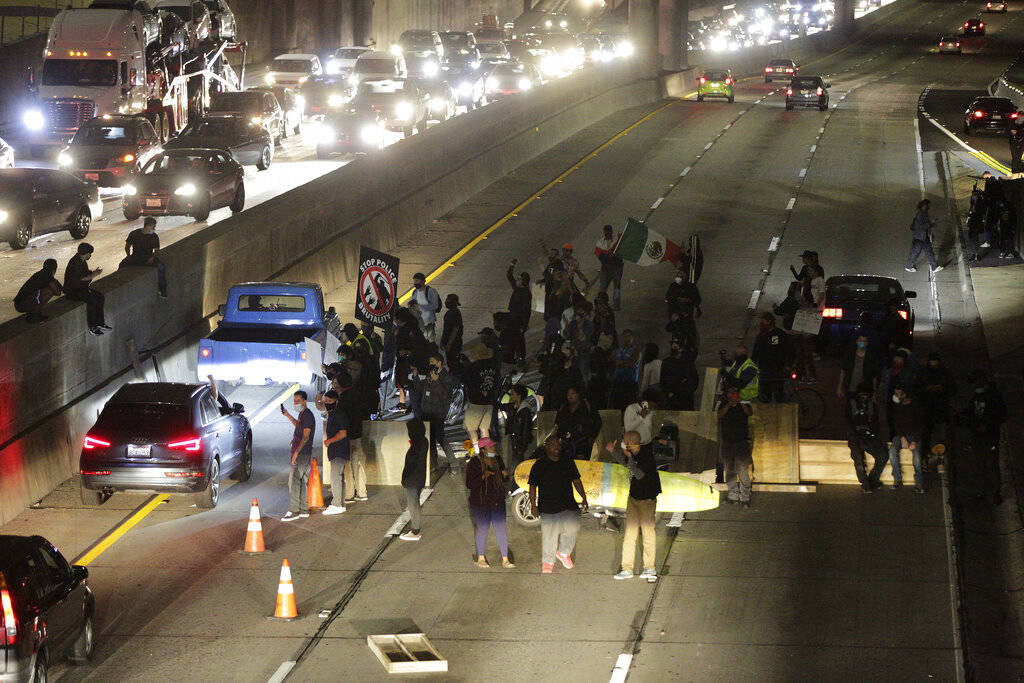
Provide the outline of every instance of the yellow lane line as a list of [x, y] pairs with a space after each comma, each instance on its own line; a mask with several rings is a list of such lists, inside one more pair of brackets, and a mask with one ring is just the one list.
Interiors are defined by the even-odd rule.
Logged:
[[997, 170], [1005, 175], [1011, 174], [1011, 169], [1000, 162], [985, 152], [979, 151], [975, 151], [970, 153], [984, 163]]
[[156, 494], [134, 513], [106, 535], [95, 545], [72, 563], [78, 565], [87, 566], [104, 552], [159, 505], [165, 503], [170, 497], [166, 494]]
[[[527, 199], [522, 202], [481, 233], [436, 269], [427, 274], [426, 282], [430, 282], [453, 265], [473, 248], [508, 221], [543, 195], [550, 189], [576, 171], [585, 163], [596, 156], [602, 151], [633, 130], [659, 113], [674, 105], [678, 101], [674, 100], [659, 107], [635, 122], [606, 141], [574, 164]], [[404, 304], [410, 300], [414, 290], [409, 289], [399, 297], [399, 302]]]

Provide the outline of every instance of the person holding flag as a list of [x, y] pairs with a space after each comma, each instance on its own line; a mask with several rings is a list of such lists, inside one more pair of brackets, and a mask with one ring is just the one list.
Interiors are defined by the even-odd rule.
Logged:
[[679, 245], [647, 227], [646, 224], [630, 217], [613, 250], [612, 255], [622, 260], [642, 266], [648, 266], [663, 262], [670, 262], [673, 266], [678, 267], [686, 255]]
[[594, 252], [600, 263], [600, 269], [598, 277], [598, 292], [607, 292], [609, 284], [613, 285], [612, 302], [612, 309], [616, 311], [620, 310], [621, 298], [621, 282], [623, 271], [623, 259], [615, 255], [614, 251], [617, 245], [617, 240], [613, 235], [613, 226], [606, 224], [603, 228], [603, 237], [596, 242]]

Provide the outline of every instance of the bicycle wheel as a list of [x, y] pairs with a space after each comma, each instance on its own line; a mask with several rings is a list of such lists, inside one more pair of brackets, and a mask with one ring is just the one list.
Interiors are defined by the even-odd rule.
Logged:
[[792, 401], [797, 404], [799, 421], [798, 425], [799, 431], [803, 432], [815, 429], [821, 422], [825, 414], [825, 400], [821, 393], [815, 389], [808, 387], [797, 387], [793, 393]]

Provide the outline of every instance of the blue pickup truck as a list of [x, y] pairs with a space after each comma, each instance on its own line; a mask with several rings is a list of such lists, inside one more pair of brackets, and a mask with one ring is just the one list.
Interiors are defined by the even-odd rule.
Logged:
[[326, 356], [329, 361], [340, 344], [341, 326], [333, 307], [325, 310], [322, 291], [319, 285], [307, 283], [254, 282], [235, 285], [229, 290], [227, 302], [218, 309], [223, 318], [216, 329], [199, 343], [197, 373], [202, 382], [211, 374], [214, 379], [236, 384], [259, 385], [278, 383], [298, 383], [304, 386], [324, 384], [320, 366]]

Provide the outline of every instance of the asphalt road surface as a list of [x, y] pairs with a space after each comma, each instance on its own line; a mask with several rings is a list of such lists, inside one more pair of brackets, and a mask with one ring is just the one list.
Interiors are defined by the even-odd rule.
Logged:
[[[474, 568], [471, 531], [462, 482], [445, 474], [426, 503], [423, 541], [408, 543], [384, 537], [403, 508], [401, 491], [383, 487], [339, 518], [314, 517], [287, 525], [265, 517], [268, 557], [239, 556], [250, 499], [256, 495], [269, 518], [285, 512], [289, 426], [273, 413], [255, 428], [255, 473], [249, 483], [227, 487], [217, 510], [202, 513], [178, 500], [162, 505], [89, 565], [97, 602], [97, 653], [91, 665], [57, 671], [57, 680], [267, 680], [277, 672], [299, 680], [380, 680], [386, 676], [365, 645], [367, 634], [424, 631], [449, 660], [449, 680], [607, 680], [617, 666], [634, 680], [954, 680], [956, 656], [941, 495], [934, 480], [923, 497], [906, 489], [865, 496], [855, 487], [820, 487], [815, 494], [757, 493], [750, 512], [731, 507], [688, 516], [677, 533], [658, 523], [660, 583], [613, 582], [621, 535], [599, 531], [595, 519], [584, 519], [574, 570], [539, 575], [539, 532], [509, 525], [516, 570]], [[734, 104], [684, 101], [625, 110], [572, 137], [428, 227], [400, 250], [403, 278], [450, 263], [432, 282], [441, 292], [461, 295], [468, 332], [476, 332], [508, 299], [503, 272], [512, 256], [536, 276], [537, 238], [574, 244], [586, 270], [597, 270], [590, 253], [603, 225], [652, 212], [649, 225], [677, 241], [696, 231], [704, 243], [702, 358], [707, 362], [750, 332], [754, 314], [782, 297], [801, 250], [818, 250], [827, 275], [853, 271], [895, 276], [921, 294], [916, 301], [918, 348], [928, 348], [949, 296], [960, 296], [950, 222], [939, 211], [938, 256], [951, 267], [936, 275], [903, 272], [913, 205], [924, 193], [941, 202], [941, 169], [933, 152], [945, 144], [917, 118], [918, 99], [928, 85], [937, 90], [982, 90], [1014, 55], [1021, 36], [1021, 3], [1011, 3], [1008, 15], [987, 17], [990, 33], [960, 59], [933, 54], [934, 40], [977, 12], [975, 5], [920, 3], [893, 19], [890, 27], [802, 70], [826, 73], [832, 83], [830, 111], [784, 110], [779, 84], [743, 81]], [[42, 533], [74, 557], [147, 498], [122, 494], [98, 509], [82, 509], [73, 480], [2, 529], [6, 533]], [[671, 269], [627, 267], [619, 326], [637, 328], [640, 338], [667, 345], [661, 300]], [[269, 622], [281, 559], [291, 562], [301, 619], [287, 624]], [[527, 199], [531, 201], [465, 255], [453, 261], [451, 255]], [[349, 309], [350, 288], [327, 293], [330, 303]], [[582, 160], [562, 181], [534, 194]]]

